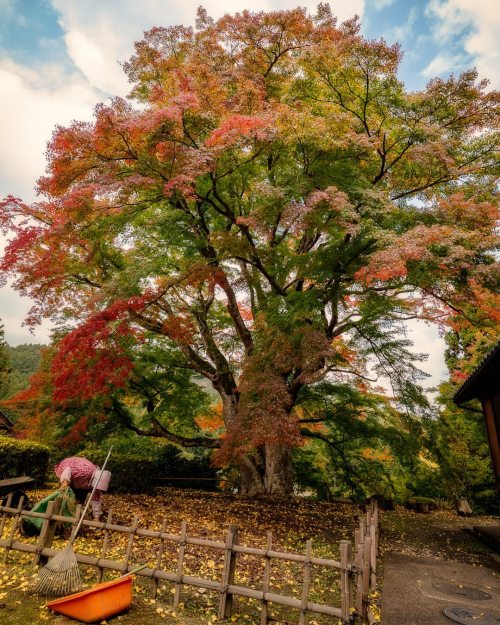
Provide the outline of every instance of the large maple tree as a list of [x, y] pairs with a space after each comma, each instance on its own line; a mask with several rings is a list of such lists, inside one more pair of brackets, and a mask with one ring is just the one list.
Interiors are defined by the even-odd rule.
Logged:
[[489, 91], [473, 69], [453, 78], [432, 80], [424, 91], [407, 92], [397, 77], [400, 48], [361, 37], [356, 19], [338, 25], [326, 4], [312, 17], [302, 9], [264, 13], [245, 12], [213, 21], [200, 9], [196, 28], [152, 28], [136, 46], [136, 54], [123, 66], [133, 86], [130, 98], [97, 105], [94, 122], [56, 128], [48, 149], [48, 170], [37, 186], [43, 199], [29, 206], [10, 196], [1, 205], [1, 222], [15, 234], [1, 263], [5, 274], [13, 274], [17, 288], [35, 300], [30, 322], [46, 316], [75, 327], [61, 340], [53, 368], [56, 399], [111, 393], [137, 379], [134, 361], [145, 350], [164, 350], [175, 367], [206, 379], [221, 399], [224, 431], [220, 438], [178, 436], [160, 394], [148, 393], [149, 427], [128, 422], [138, 433], [169, 437], [181, 443], [219, 447], [219, 461], [234, 462], [242, 473], [242, 493], [290, 494], [292, 488], [291, 449], [302, 443], [304, 433], [328, 439], [328, 420], [337, 391], [355, 418], [366, 419], [366, 409], [353, 410], [355, 393], [368, 393], [371, 378], [379, 374], [391, 379], [395, 405], [410, 416], [419, 411], [418, 377], [404, 335], [406, 320], [419, 317], [439, 324], [473, 306], [477, 323], [494, 323], [493, 311], [497, 310], [498, 267], [491, 252], [495, 245], [498, 93]]

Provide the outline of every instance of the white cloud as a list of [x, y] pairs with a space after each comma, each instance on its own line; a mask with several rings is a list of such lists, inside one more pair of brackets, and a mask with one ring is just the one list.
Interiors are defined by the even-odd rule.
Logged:
[[468, 22], [464, 15], [460, 12], [455, 4], [454, 0], [431, 0], [426, 8], [425, 13], [431, 18], [434, 35], [437, 40], [449, 40], [458, 34], [467, 26]]
[[[79, 0], [52, 0], [53, 7], [60, 14], [59, 23], [65, 33], [65, 40], [68, 52], [76, 66], [84, 74], [91, 85], [113, 95], [126, 95], [131, 89], [118, 63], [127, 60], [133, 52], [133, 43], [141, 39], [144, 31], [154, 26], [165, 26], [175, 24], [194, 24], [200, 0], [146, 0], [137, 2], [118, 0], [87, 0], [83, 3]], [[219, 0], [207, 0], [202, 3], [211, 17], [218, 18], [227, 12], [234, 13], [247, 9], [257, 12], [261, 10], [265, 11], [295, 8], [298, 4], [297, 0], [254, 0], [250, 3], [246, 0], [236, 0], [229, 6]], [[340, 0], [332, 7], [340, 22], [350, 18], [355, 14], [363, 16], [365, 0]], [[300, 4], [305, 6], [312, 12], [316, 11], [317, 0], [310, 0]]]
[[27, 19], [18, 5], [18, 0], [0, 0], [0, 14], [3, 18], [3, 22], [0, 22], [0, 30], [6, 30], [13, 24], [23, 27], [27, 25]]
[[429, 78], [438, 75], [448, 74], [454, 71], [459, 66], [459, 60], [455, 57], [442, 54], [438, 54], [420, 73], [425, 77]]
[[414, 28], [418, 15], [418, 10], [414, 7], [412, 7], [405, 22], [386, 31], [384, 35], [386, 40], [393, 41], [401, 43], [408, 39], [410, 36], [414, 38]]
[[441, 336], [437, 327], [428, 324], [422, 321], [411, 320], [406, 323], [408, 330], [408, 336], [414, 343], [414, 347], [410, 350], [416, 353], [424, 353], [429, 355], [426, 361], [418, 364], [419, 368], [431, 376], [422, 382], [426, 388], [436, 386], [446, 378], [448, 373], [444, 358], [444, 353], [446, 346]]
[[481, 78], [489, 78], [494, 88], [500, 88], [500, 73], [498, 69], [500, 62], [500, 39], [498, 35], [500, 31], [500, 3], [489, 0], [431, 0], [426, 12], [435, 20], [435, 36], [438, 42], [443, 39], [448, 40], [462, 33], [465, 50], [473, 57]]
[[[31, 201], [35, 198], [34, 189], [36, 179], [44, 173], [46, 145], [56, 124], [67, 124], [73, 119], [91, 119], [93, 106], [98, 99], [98, 92], [91, 88], [80, 74], [67, 75], [60, 67], [53, 65], [39, 66], [35, 69], [16, 64], [4, 58], [0, 63], [0, 83], [3, 87], [0, 105], [0, 197], [10, 194], [20, 197], [26, 201]], [[44, 342], [48, 340], [49, 324], [44, 324], [33, 336], [21, 324], [32, 304], [27, 298], [20, 298], [9, 286], [0, 290], [0, 321], [4, 324], [6, 339], [11, 345], [26, 342]], [[0, 254], [5, 242], [0, 236]]]
[[34, 197], [34, 185], [37, 178], [44, 172], [45, 166], [44, 152], [48, 141], [56, 124], [67, 124], [73, 119], [91, 119], [93, 105], [98, 101], [98, 92], [88, 86], [81, 76], [76, 74], [68, 76], [56, 66], [48, 65], [40, 66], [35, 69], [16, 64], [8, 60], [0, 60], [0, 82], [3, 92], [0, 102], [0, 135], [3, 139], [0, 143], [0, 197], [10, 193], [31, 201]]
[[[445, 361], [444, 356], [446, 345], [437, 327], [421, 320], [410, 320], [405, 322], [405, 327], [406, 337], [413, 343], [407, 348], [410, 353], [417, 355], [424, 355], [424, 361], [415, 361], [415, 366], [428, 376], [418, 382], [424, 389], [428, 399], [432, 401], [435, 394], [434, 389], [448, 377], [448, 370]], [[391, 397], [394, 392], [389, 378], [381, 376], [377, 380], [377, 384], [383, 387]], [[373, 374], [373, 368], [369, 373]]]
[[10, 16], [14, 14], [15, 4], [15, 0], [0, 0], [0, 11], [3, 15], [7, 15]]
[[98, 87], [104, 91], [114, 95], [126, 95], [130, 89], [126, 77], [116, 61], [106, 56], [107, 51], [105, 46], [100, 45], [101, 40], [93, 39], [85, 33], [80, 31], [72, 30], [67, 33], [65, 38], [68, 52], [75, 64], [83, 73], [91, 85]]
[[12, 346], [24, 343], [38, 343], [49, 344], [50, 324], [46, 321], [32, 333], [26, 327], [22, 326], [22, 321], [27, 315], [32, 303], [29, 299], [21, 297], [9, 287], [0, 288], [0, 324], [3, 324], [4, 328], [5, 339], [8, 344]]
[[379, 11], [387, 7], [392, 5], [394, 2], [394, 0], [372, 0], [371, 4], [375, 10]]

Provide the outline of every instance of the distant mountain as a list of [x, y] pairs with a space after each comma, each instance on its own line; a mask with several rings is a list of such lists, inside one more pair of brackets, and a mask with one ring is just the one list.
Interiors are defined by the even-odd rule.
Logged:
[[40, 361], [40, 355], [43, 345], [37, 344], [23, 344], [13, 347], [7, 345], [6, 349], [11, 371], [10, 372], [7, 385], [3, 393], [4, 398], [10, 397], [19, 391], [28, 387], [29, 378], [37, 371]]

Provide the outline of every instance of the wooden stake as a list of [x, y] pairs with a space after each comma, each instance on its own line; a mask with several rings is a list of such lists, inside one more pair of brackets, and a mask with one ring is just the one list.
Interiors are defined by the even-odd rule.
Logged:
[[[157, 561], [156, 566], [154, 572], [160, 568], [164, 550], [165, 546], [165, 540], [166, 539], [162, 538], [160, 544], [158, 552]], [[153, 582], [153, 598], [157, 597], [159, 583], [159, 579], [156, 577], [154, 577]], [[161, 533], [165, 533], [166, 531], [167, 523], [167, 519], [165, 517], [163, 520]]]
[[376, 588], [376, 581], [377, 559], [376, 529], [374, 525], [372, 524], [369, 529], [370, 529], [371, 546], [370, 557], [370, 571], [371, 569], [370, 578], [370, 589], [373, 590]]
[[178, 564], [176, 578], [174, 600], [173, 606], [175, 610], [179, 603], [183, 572], [183, 566], [185, 551], [187, 528], [186, 522], [183, 521], [181, 525], [181, 532], [180, 536], [181, 540], [179, 545], [179, 549]]
[[[0, 523], [0, 539], [2, 538], [6, 520], [7, 512], [4, 511]], [[13, 494], [14, 493], [9, 493], [7, 497], [6, 503], [4, 507], [10, 508], [12, 502]]]
[[[269, 555], [266, 555], [265, 558], [264, 572], [263, 583], [263, 598], [261, 604], [261, 625], [268, 625], [268, 601], [264, 598], [269, 591], [270, 581], [271, 559]], [[267, 532], [267, 553], [272, 549], [272, 532]]]
[[362, 538], [361, 533], [359, 529], [356, 529], [354, 533], [354, 549], [355, 553], [357, 553], [358, 547], [361, 542], [362, 542]]
[[299, 621], [299, 625], [305, 625], [305, 623], [310, 583], [311, 571], [312, 542], [309, 538], [306, 543], [306, 560], [304, 564], [303, 583], [303, 587], [302, 592], [300, 614]]
[[237, 544], [238, 528], [234, 526], [230, 526], [227, 534], [224, 566], [220, 594], [218, 617], [221, 621], [231, 616], [233, 605], [233, 596], [228, 590], [229, 585], [233, 583], [236, 563], [236, 555], [233, 550], [233, 545]]
[[33, 565], [45, 565], [48, 561], [48, 557], [39, 554], [43, 548], [50, 548], [52, 544], [59, 521], [54, 521], [51, 517], [60, 513], [62, 503], [62, 499], [59, 497], [47, 503], [46, 518], [43, 523], [37, 544], [38, 552], [33, 561]]
[[127, 573], [129, 564], [130, 557], [135, 536], [135, 532], [137, 529], [139, 523], [139, 519], [138, 515], [134, 515], [133, 520], [133, 532], [129, 536], [125, 557], [122, 569], [122, 573]]
[[21, 513], [25, 497], [23, 495], [19, 501], [18, 506], [16, 509], [12, 526], [9, 536], [8, 541], [5, 547], [5, 551], [3, 559], [3, 562], [6, 563], [9, 555], [9, 551], [12, 547], [14, 536], [16, 531], [21, 517]]
[[355, 608], [358, 615], [362, 615], [363, 611], [363, 581], [364, 567], [363, 563], [364, 543], [359, 541], [355, 554], [355, 564], [357, 568], [356, 579], [356, 593]]
[[368, 597], [370, 582], [370, 573], [371, 543], [371, 538], [366, 537], [363, 547], [363, 580], [362, 584], [363, 598], [363, 609], [362, 614], [365, 619], [367, 618]]
[[364, 517], [361, 517], [359, 520], [359, 528], [361, 540], [362, 541], [364, 542], [364, 540], [366, 533], [366, 522]]
[[[101, 551], [100, 558], [105, 558], [108, 548], [109, 536], [108, 525], [112, 523], [112, 518], [113, 512], [109, 509], [106, 521], [104, 525], [104, 534], [102, 547]], [[104, 572], [104, 567], [99, 566], [98, 577], [98, 583], [101, 583], [103, 578]]]
[[350, 610], [353, 604], [352, 576], [350, 570], [352, 558], [352, 546], [350, 541], [342, 540], [340, 544], [341, 566], [341, 579], [340, 583], [341, 597], [342, 623], [348, 623], [350, 619]]

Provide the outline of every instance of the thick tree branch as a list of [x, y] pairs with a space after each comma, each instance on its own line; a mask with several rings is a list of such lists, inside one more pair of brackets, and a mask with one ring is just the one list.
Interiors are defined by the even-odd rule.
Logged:
[[174, 443], [187, 448], [199, 447], [215, 449], [220, 447], [220, 440], [207, 437], [184, 437], [171, 432], [164, 426], [153, 415], [149, 415], [153, 426], [149, 429], [144, 429], [137, 426], [133, 423], [132, 419], [126, 410], [115, 400], [113, 402], [113, 409], [115, 413], [119, 418], [121, 426], [141, 436], [147, 437], [164, 438]]
[[235, 294], [225, 274], [220, 277], [219, 284], [226, 294], [227, 300], [227, 309], [232, 319], [237, 332], [244, 346], [246, 355], [250, 355], [253, 350], [253, 341], [251, 332], [249, 331], [244, 322], [240, 312]]

